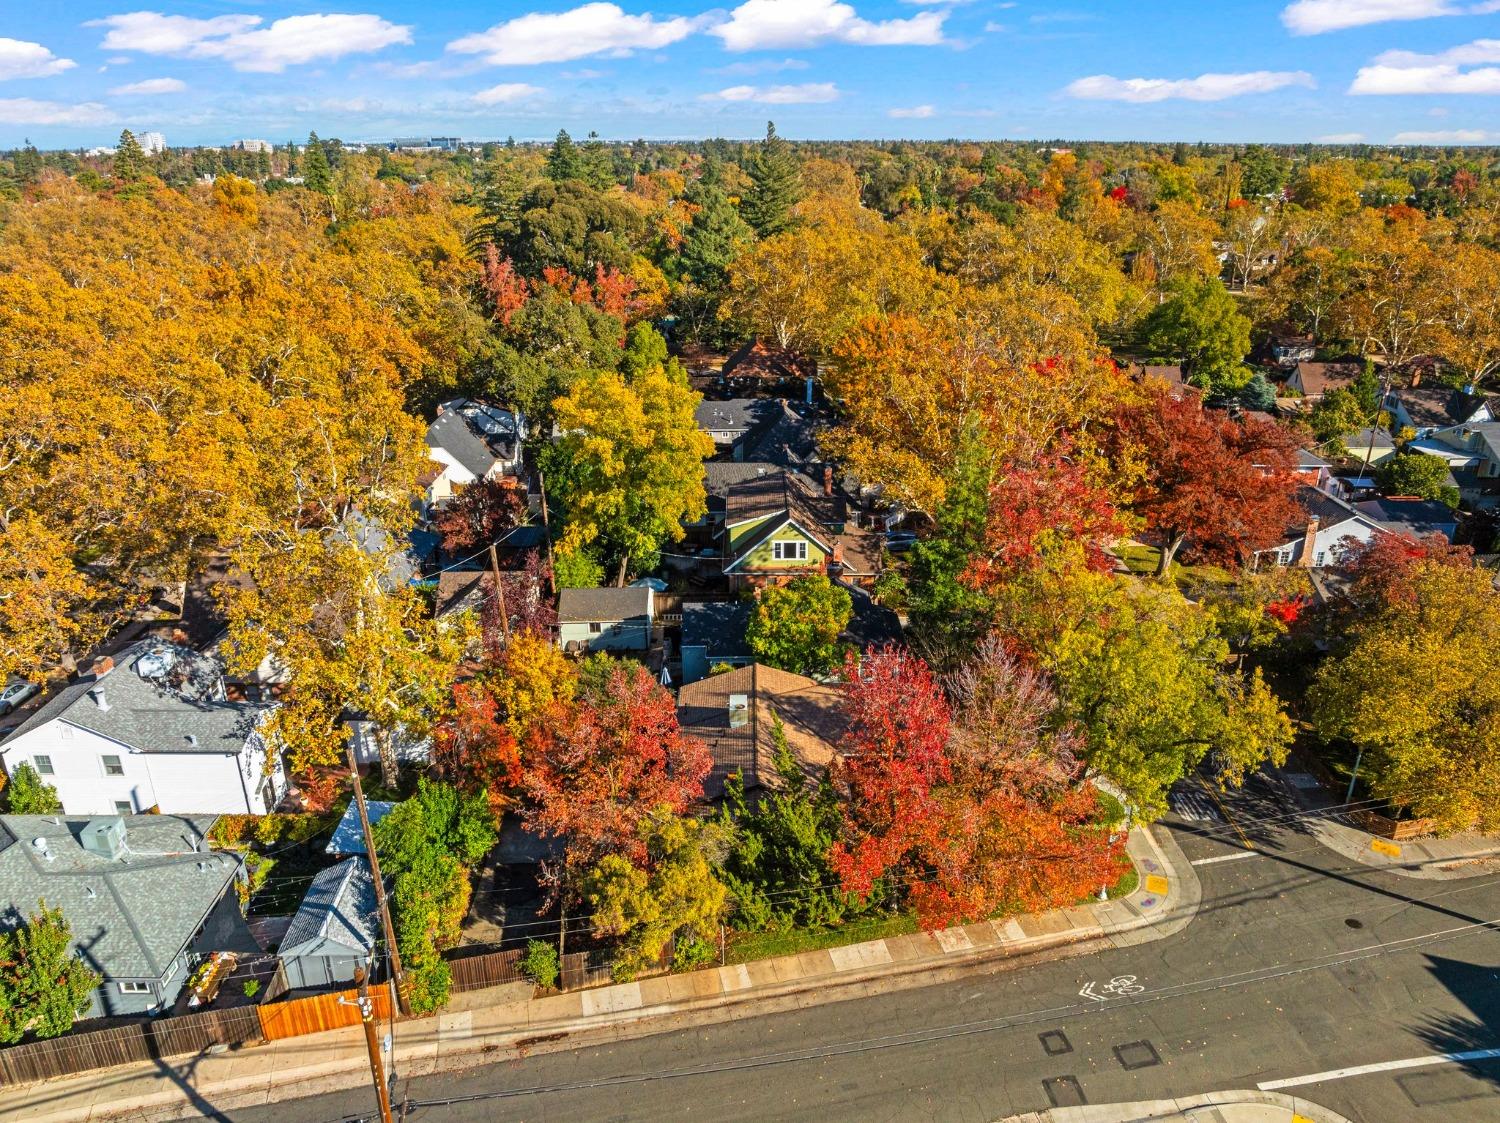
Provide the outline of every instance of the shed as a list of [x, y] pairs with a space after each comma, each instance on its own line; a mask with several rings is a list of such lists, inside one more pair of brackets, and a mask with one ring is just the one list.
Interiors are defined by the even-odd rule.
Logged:
[[313, 880], [282, 942], [280, 954], [289, 986], [294, 989], [322, 988], [352, 983], [356, 969], [366, 963], [375, 945], [379, 928], [373, 880], [366, 857], [355, 856], [320, 872]]

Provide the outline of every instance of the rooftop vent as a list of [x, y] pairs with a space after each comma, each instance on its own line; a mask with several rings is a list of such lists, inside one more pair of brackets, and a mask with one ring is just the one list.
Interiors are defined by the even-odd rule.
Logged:
[[185, 740], [188, 745], [194, 747], [198, 746], [199, 742], [197, 735], [192, 733], [185, 734]]
[[53, 858], [48, 846], [47, 840], [43, 837], [38, 836], [34, 839], [32, 844], [35, 850], [44, 858], [49, 861]]
[[176, 655], [167, 648], [157, 647], [143, 654], [136, 660], [135, 667], [138, 676], [147, 679], [159, 679], [165, 677], [172, 669], [176, 662]]
[[107, 712], [110, 708], [105, 688], [102, 684], [96, 684], [88, 689], [87, 694], [101, 712]]
[[749, 720], [749, 712], [748, 695], [742, 694], [731, 694], [728, 701], [729, 723], [732, 728], [745, 726]]
[[86, 852], [109, 859], [114, 859], [120, 856], [124, 849], [126, 829], [122, 816], [111, 816], [92, 819], [86, 824], [80, 835], [80, 843]]

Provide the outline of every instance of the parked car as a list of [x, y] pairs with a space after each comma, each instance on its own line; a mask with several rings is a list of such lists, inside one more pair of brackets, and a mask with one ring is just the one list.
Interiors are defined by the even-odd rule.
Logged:
[[0, 716], [11, 713], [28, 700], [40, 693], [41, 687], [37, 684], [23, 679], [11, 679], [0, 693]]
[[914, 533], [901, 531], [887, 532], [884, 538], [884, 544], [887, 551], [893, 554], [905, 553], [914, 547], [918, 539]]

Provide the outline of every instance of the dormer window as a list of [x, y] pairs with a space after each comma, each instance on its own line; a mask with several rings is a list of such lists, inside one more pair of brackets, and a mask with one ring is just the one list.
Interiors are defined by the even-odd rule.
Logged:
[[773, 559], [779, 561], [799, 561], [806, 560], [808, 556], [807, 543], [801, 540], [794, 541], [779, 541], [773, 542]]

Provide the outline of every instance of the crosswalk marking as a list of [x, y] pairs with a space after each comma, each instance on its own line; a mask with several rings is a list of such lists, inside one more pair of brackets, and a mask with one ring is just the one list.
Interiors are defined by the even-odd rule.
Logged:
[[1184, 820], [1204, 822], [1216, 822], [1223, 821], [1223, 817], [1218, 811], [1209, 795], [1203, 791], [1192, 787], [1170, 791], [1168, 798], [1169, 806], [1172, 812]]

